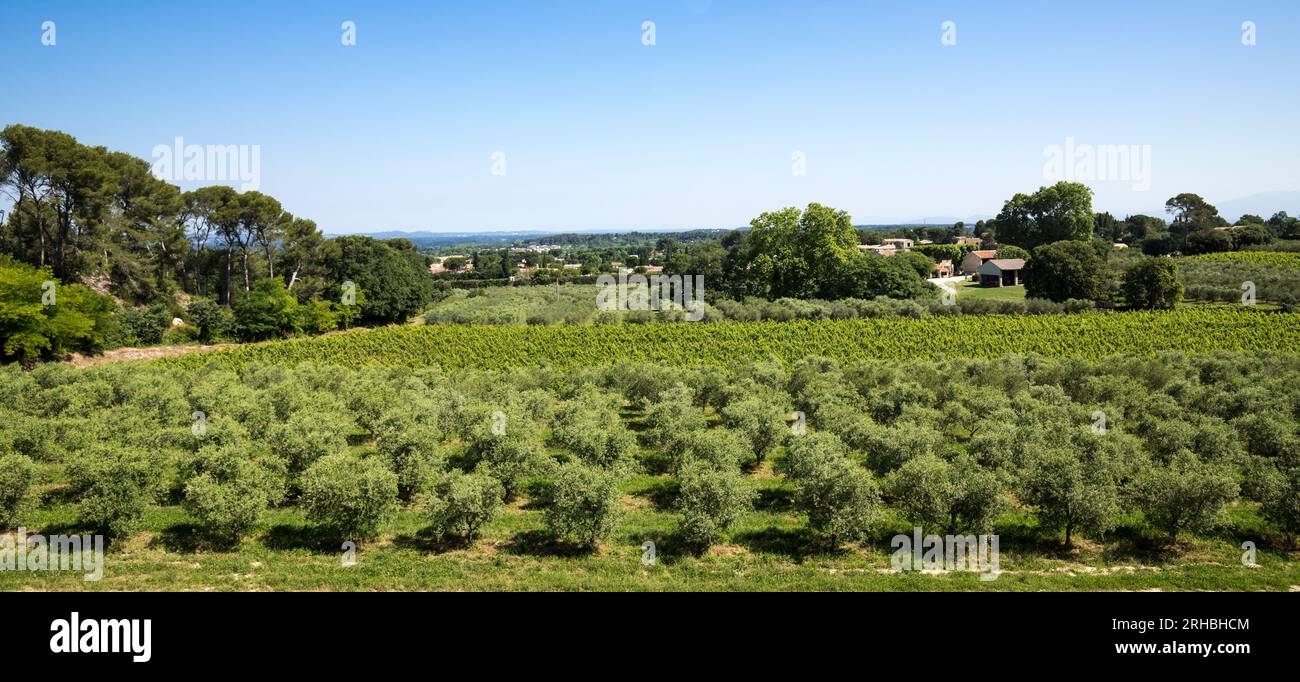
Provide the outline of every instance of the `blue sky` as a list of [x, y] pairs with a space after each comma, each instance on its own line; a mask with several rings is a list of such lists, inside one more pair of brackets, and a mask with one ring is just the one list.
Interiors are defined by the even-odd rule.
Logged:
[[[182, 135], [187, 143], [261, 145], [261, 189], [331, 233], [398, 229], [461, 230], [728, 227], [742, 225], [764, 210], [817, 201], [850, 211], [858, 223], [995, 213], [1009, 195], [1045, 184], [1043, 151], [1048, 144], [1151, 145], [1151, 189], [1116, 180], [1091, 181], [1097, 210], [1158, 212], [1169, 195], [1191, 190], [1217, 202], [1260, 192], [1300, 190], [1300, 43], [1300, 3], [1294, 2], [852, 2], [805, 0], [568, 0], [421, 2], [45, 2], [6, 0], [0, 7], [0, 121], [65, 130], [83, 141], [150, 159], [154, 147]], [[343, 21], [356, 22], [357, 45], [341, 45]], [[55, 21], [57, 43], [43, 46], [41, 23]], [[956, 23], [956, 46], [941, 45], [944, 21]], [[1242, 45], [1242, 22], [1256, 24], [1257, 45]], [[642, 22], [655, 21], [655, 45], [642, 45]], [[492, 153], [505, 153], [506, 175], [492, 175]], [[806, 175], [792, 174], [793, 153], [806, 157]]]

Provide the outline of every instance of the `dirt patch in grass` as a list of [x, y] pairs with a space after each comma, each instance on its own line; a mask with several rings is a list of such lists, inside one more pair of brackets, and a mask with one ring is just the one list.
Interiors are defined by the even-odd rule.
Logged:
[[150, 360], [167, 357], [184, 355], [195, 352], [204, 352], [223, 349], [232, 347], [237, 344], [213, 344], [209, 345], [185, 345], [138, 348], [120, 348], [106, 351], [100, 354], [87, 356], [79, 353], [73, 353], [65, 359], [78, 368], [82, 368], [110, 362]]

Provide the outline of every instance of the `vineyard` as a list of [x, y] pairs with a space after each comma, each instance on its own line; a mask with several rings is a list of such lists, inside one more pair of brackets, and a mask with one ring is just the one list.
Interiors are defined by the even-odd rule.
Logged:
[[1220, 262], [1229, 261], [1300, 269], [1300, 252], [1237, 251], [1205, 254], [1189, 257], [1188, 260], [1201, 261]]
[[288, 366], [309, 361], [352, 367], [383, 366], [501, 369], [516, 367], [574, 367], [608, 364], [624, 360], [680, 365], [732, 365], [738, 362], [775, 358], [788, 363], [814, 354], [842, 361], [895, 360], [942, 357], [993, 358], [1012, 353], [1097, 359], [1122, 352], [1148, 356], [1164, 351], [1199, 353], [1218, 351], [1300, 351], [1300, 315], [1251, 311], [1193, 309], [1172, 311], [1105, 314], [1017, 316], [986, 315], [924, 318], [697, 324], [685, 323], [663, 324], [519, 327], [511, 326], [403, 326], [252, 345], [158, 360], [167, 366], [189, 368], [212, 364], [232, 368], [265, 362]]

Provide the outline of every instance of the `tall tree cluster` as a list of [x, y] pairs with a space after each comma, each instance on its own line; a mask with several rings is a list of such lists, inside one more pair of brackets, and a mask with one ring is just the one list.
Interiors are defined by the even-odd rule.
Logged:
[[135, 305], [165, 302], [176, 308], [175, 295], [181, 292], [233, 306], [262, 280], [277, 280], [301, 302], [327, 297], [336, 302], [350, 281], [360, 291], [362, 322], [395, 322], [412, 314], [431, 297], [425, 259], [407, 240], [378, 241], [356, 237], [344, 242], [325, 239], [313, 221], [290, 214], [275, 197], [256, 191], [241, 192], [220, 184], [185, 191], [152, 175], [148, 162], [127, 154], [84, 145], [66, 133], [13, 124], [0, 131], [0, 188], [12, 207], [0, 227], [0, 252], [49, 271], [64, 283], [85, 283]]

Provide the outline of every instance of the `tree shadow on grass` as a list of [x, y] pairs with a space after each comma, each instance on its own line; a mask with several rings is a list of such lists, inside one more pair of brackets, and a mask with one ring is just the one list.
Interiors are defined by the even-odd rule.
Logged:
[[392, 542], [393, 547], [399, 549], [408, 549], [427, 554], [442, 554], [452, 551], [470, 549], [475, 543], [475, 539], [469, 539], [454, 535], [441, 536], [431, 527], [425, 527], [413, 533], [400, 534], [393, 537]]
[[544, 529], [517, 532], [504, 547], [505, 551], [518, 555], [528, 555], [540, 557], [582, 557], [592, 555], [592, 548], [558, 540]]
[[644, 497], [652, 503], [656, 511], [665, 512], [672, 512], [680, 493], [680, 482], [675, 478], [660, 478], [644, 486], [640, 486], [636, 490], [630, 491], [630, 494]]
[[783, 513], [793, 510], [794, 492], [788, 488], [781, 487], [779, 488], [760, 488], [754, 503], [755, 510], [773, 513]]
[[170, 552], [185, 554], [191, 554], [201, 552], [231, 552], [239, 550], [240, 540], [231, 538], [212, 535], [196, 524], [184, 522], [169, 525], [149, 541], [149, 548], [162, 548]]
[[769, 527], [758, 530], [749, 530], [733, 532], [731, 542], [751, 551], [785, 556], [801, 563], [808, 555], [825, 550], [818, 547], [806, 528], [788, 529]]
[[277, 524], [268, 529], [261, 541], [267, 548], [281, 550], [304, 549], [320, 554], [336, 554], [342, 551], [341, 547], [343, 542], [335, 531], [326, 528], [310, 525]]
[[1170, 544], [1165, 537], [1153, 536], [1136, 527], [1122, 526], [1109, 535], [1101, 554], [1104, 560], [1109, 563], [1136, 562], [1145, 565], [1165, 563], [1176, 559], [1179, 553], [1176, 544]]

